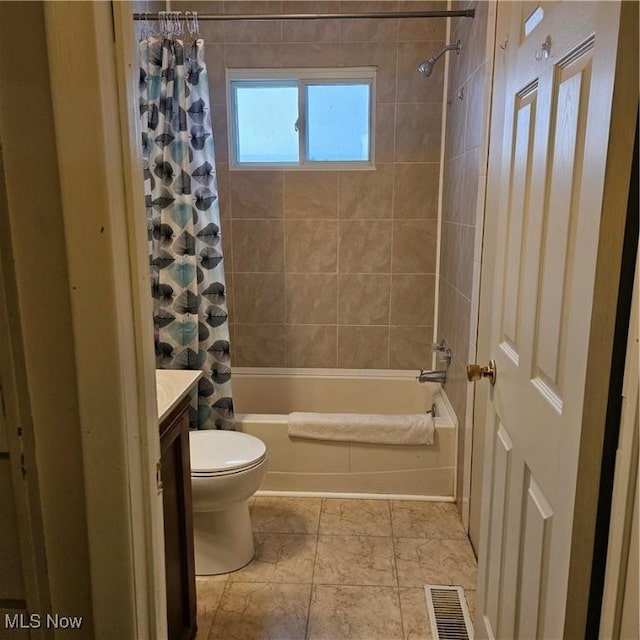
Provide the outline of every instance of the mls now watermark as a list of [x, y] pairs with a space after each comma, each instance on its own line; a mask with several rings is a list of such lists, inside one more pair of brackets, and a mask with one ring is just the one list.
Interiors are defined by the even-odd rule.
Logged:
[[67, 616], [56, 614], [47, 614], [43, 616], [39, 614], [31, 614], [22, 613], [18, 614], [4, 614], [4, 623], [5, 629], [39, 629], [43, 628], [50, 629], [81, 629], [83, 621], [82, 616]]

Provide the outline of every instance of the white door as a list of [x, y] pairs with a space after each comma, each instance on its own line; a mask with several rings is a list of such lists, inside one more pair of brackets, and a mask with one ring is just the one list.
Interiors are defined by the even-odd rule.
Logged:
[[[498, 55], [504, 55], [505, 75], [495, 80], [504, 83], [504, 120], [497, 135], [502, 138], [501, 165], [490, 170], [488, 180], [500, 180], [493, 288], [491, 355], [497, 362], [497, 379], [488, 404], [481, 541], [479, 560], [479, 597], [476, 630], [481, 637], [508, 639], [561, 638], [566, 635], [573, 585], [569, 588], [572, 555], [580, 541], [574, 522], [586, 396], [587, 366], [593, 353], [589, 343], [599, 325], [609, 326], [595, 311], [594, 285], [618, 288], [615, 264], [608, 270], [601, 267], [600, 237], [620, 235], [619, 225], [608, 230], [601, 226], [612, 104], [620, 8], [619, 2], [498, 2]], [[609, 383], [606, 366], [600, 373], [602, 385]], [[621, 170], [629, 163], [621, 156]], [[538, 4], [538, 13], [527, 20]]]

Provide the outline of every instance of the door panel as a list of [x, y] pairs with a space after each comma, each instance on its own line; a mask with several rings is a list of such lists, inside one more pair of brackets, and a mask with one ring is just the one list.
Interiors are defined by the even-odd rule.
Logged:
[[543, 214], [543, 235], [540, 259], [540, 282], [538, 288], [532, 376], [534, 384], [545, 400], [549, 401], [558, 413], [562, 413], [564, 380], [566, 372], [567, 345], [566, 336], [570, 296], [566, 294], [571, 290], [573, 279], [574, 256], [580, 189], [583, 175], [581, 162], [587, 118], [593, 38], [590, 37], [567, 56], [568, 63], [560, 62], [553, 75], [551, 95], [551, 133], [548, 146], [550, 157], [543, 188], [548, 195]]
[[[607, 50], [597, 46], [597, 33], [609, 47], [616, 47], [617, 27], [599, 32], [598, 2], [541, 2], [544, 19], [525, 36], [524, 24], [534, 7], [515, 2], [498, 4], [499, 25], [501, 10], [510, 15], [504, 82], [505, 92], [501, 166], [487, 178], [501, 181], [498, 207], [491, 352], [496, 361], [498, 373], [486, 414], [494, 418], [487, 427], [484, 492], [486, 503], [483, 526], [486, 541], [479, 550], [479, 636], [498, 638], [562, 638], [567, 600], [581, 432], [603, 193], [593, 198], [593, 185], [603, 184], [607, 158], [607, 144], [594, 151], [594, 132], [608, 131], [612, 96], [593, 86], [594, 59]], [[615, 58], [609, 68], [599, 70], [615, 75]], [[545, 58], [542, 43], [550, 44], [549, 55]], [[609, 3], [613, 10], [619, 11], [619, 3]]]

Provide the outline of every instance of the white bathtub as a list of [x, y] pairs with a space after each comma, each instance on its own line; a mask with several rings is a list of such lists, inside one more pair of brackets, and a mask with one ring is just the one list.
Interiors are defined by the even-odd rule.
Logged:
[[[369, 371], [364, 373], [360, 370], [243, 368], [234, 367], [232, 380], [237, 430], [257, 436], [266, 443], [268, 454], [268, 471], [261, 488], [263, 494], [291, 493], [315, 494], [329, 496], [334, 494], [372, 497], [447, 500], [455, 495], [455, 473], [457, 422], [444, 393], [438, 384], [418, 384], [413, 371]], [[436, 404], [436, 427], [434, 445], [405, 446], [295, 439], [289, 438], [287, 431], [287, 415], [293, 411], [398, 414], [422, 413], [431, 408], [432, 404]]]

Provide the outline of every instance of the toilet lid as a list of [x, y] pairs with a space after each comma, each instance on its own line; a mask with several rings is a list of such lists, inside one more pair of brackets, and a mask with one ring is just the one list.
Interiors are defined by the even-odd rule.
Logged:
[[190, 460], [192, 474], [208, 474], [223, 473], [255, 465], [266, 456], [266, 446], [261, 440], [251, 435], [235, 431], [213, 430], [190, 431]]

